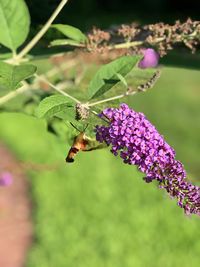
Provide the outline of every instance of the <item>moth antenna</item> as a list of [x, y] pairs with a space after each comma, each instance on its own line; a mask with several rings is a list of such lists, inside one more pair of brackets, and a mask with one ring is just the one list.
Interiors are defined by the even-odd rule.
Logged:
[[74, 129], [75, 128], [78, 132], [82, 133], [80, 132], [85, 132], [85, 131], [87, 128], [89, 124], [86, 125], [83, 131], [82, 131], [75, 126], [71, 121], [70, 123]]
[[70, 121], [71, 126], [77, 130], [77, 131], [81, 133], [83, 131], [81, 131], [71, 122]]
[[89, 125], [90, 124], [87, 124], [84, 129], [83, 132], [85, 132], [85, 131]]

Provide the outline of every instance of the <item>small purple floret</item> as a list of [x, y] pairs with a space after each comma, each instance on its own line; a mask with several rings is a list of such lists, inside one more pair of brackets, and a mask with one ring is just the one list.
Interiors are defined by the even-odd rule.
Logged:
[[157, 66], [159, 61], [159, 55], [154, 49], [150, 48], [146, 49], [143, 49], [142, 52], [143, 56], [144, 55], [143, 59], [139, 62], [138, 67], [143, 69], [148, 68], [152, 68]]
[[11, 173], [7, 172], [2, 172], [0, 175], [0, 186], [9, 186], [11, 185], [13, 181], [13, 177]]
[[186, 181], [186, 173], [181, 162], [175, 159], [175, 152], [173, 148], [169, 146], [153, 125], [148, 121], [144, 115], [131, 109], [125, 104], [121, 104], [119, 108], [109, 108], [104, 110], [100, 115], [110, 121], [108, 126], [96, 126], [96, 139], [100, 142], [105, 142], [109, 145], [111, 145], [111, 151], [116, 157], [118, 153], [125, 163], [133, 165], [137, 165], [139, 170], [145, 174], [144, 180], [149, 183], [157, 179], [160, 188], [164, 188], [171, 196], [177, 198], [178, 204], [181, 208], [184, 208], [185, 213], [188, 214], [194, 213], [200, 215], [200, 188]]

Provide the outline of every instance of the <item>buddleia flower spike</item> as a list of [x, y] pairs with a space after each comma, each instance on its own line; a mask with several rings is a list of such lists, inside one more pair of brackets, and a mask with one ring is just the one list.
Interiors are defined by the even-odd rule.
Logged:
[[111, 151], [116, 157], [119, 153], [120, 156], [126, 164], [136, 165], [140, 171], [145, 174], [144, 180], [148, 183], [157, 180], [159, 184], [159, 187], [164, 189], [168, 192], [170, 196], [177, 198], [177, 202], [180, 207], [183, 208], [186, 214], [192, 214], [192, 213], [200, 215], [200, 188], [192, 184], [186, 180], [186, 172], [182, 163], [175, 159], [175, 152], [173, 148], [167, 144], [163, 137], [158, 132], [155, 127], [147, 119], [143, 113], [137, 112], [131, 109], [125, 104], [121, 104], [119, 108], [106, 108], [100, 115], [100, 117], [105, 117], [110, 120], [108, 126], [102, 125], [96, 126], [96, 139], [100, 142], [105, 142], [106, 144], [111, 146]]

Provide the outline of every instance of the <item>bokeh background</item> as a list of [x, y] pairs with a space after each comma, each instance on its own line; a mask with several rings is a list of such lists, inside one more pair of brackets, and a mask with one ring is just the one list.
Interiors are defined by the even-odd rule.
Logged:
[[[113, 24], [131, 22], [137, 20], [141, 22], [153, 23], [161, 21], [167, 22], [171, 22], [178, 19], [186, 19], [190, 17], [197, 20], [199, 19], [199, 2], [194, 0], [189, 1], [185, 0], [181, 1], [175, 0], [155, 0], [147, 1], [149, 0], [133, 1], [129, 0], [125, 1], [119, 0], [112, 0], [108, 1], [104, 0], [84, 0], [86, 1], [78, 0], [75, 1], [71, 0], [64, 9], [58, 20], [67, 23], [67, 22], [83, 28], [84, 30], [90, 29], [92, 24], [102, 27], [107, 27]], [[31, 11], [31, 15], [34, 26], [39, 24], [37, 23], [43, 23], [48, 19], [49, 15], [54, 9], [59, 2], [59, 0], [28, 0], [26, 1]]]
[[[200, 236], [199, 232], [200, 220], [197, 216], [186, 217], [177, 205], [175, 200], [169, 198], [164, 191], [158, 189], [155, 183], [146, 184], [142, 179], [143, 175], [137, 171], [134, 166], [127, 166], [111, 154], [108, 149], [79, 154], [74, 164], [66, 165], [64, 159], [70, 145], [47, 132], [45, 122], [24, 114], [12, 113], [0, 113], [0, 139], [15, 155], [20, 161], [42, 165], [47, 167], [27, 171], [27, 178], [30, 184], [29, 196], [32, 203], [32, 218], [34, 233], [33, 242], [26, 259], [26, 267], [147, 267], [177, 267], [200, 266]], [[145, 113], [147, 117], [165, 137], [169, 144], [174, 147], [177, 153], [177, 158], [183, 162], [188, 173], [188, 178], [195, 183], [200, 186], [200, 166], [199, 162], [200, 146], [200, 65], [199, 54], [192, 55], [181, 50], [172, 52], [161, 61], [162, 67], [162, 76], [153, 89], [144, 94], [134, 96], [129, 103], [134, 109]], [[189, 17], [199, 20], [198, 7], [198, 1], [143, 0], [139, 1], [75, 1], [71, 0], [56, 21], [70, 24], [79, 27], [84, 31], [88, 31], [94, 25], [105, 28], [122, 23], [128, 23], [134, 21], [141, 23], [154, 23], [159, 21], [172, 22], [177, 19], [183, 20]], [[59, 1], [53, 0], [26, 0], [29, 6], [33, 24], [31, 34], [41, 27]], [[45, 60], [36, 61], [40, 70], [50, 64]], [[39, 44], [43, 52], [44, 41]], [[50, 38], [51, 33], [46, 39]]]

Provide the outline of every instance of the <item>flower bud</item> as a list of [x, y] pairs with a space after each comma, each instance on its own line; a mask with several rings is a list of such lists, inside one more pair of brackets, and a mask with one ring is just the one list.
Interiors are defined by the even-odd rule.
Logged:
[[11, 185], [13, 181], [13, 177], [11, 173], [9, 172], [2, 172], [0, 175], [0, 186], [9, 186]]
[[143, 59], [139, 62], [138, 67], [142, 69], [148, 68], [152, 68], [157, 66], [158, 64], [159, 59], [159, 55], [154, 49], [150, 48], [146, 49], [143, 49], [142, 52], [143, 56], [144, 55]]

